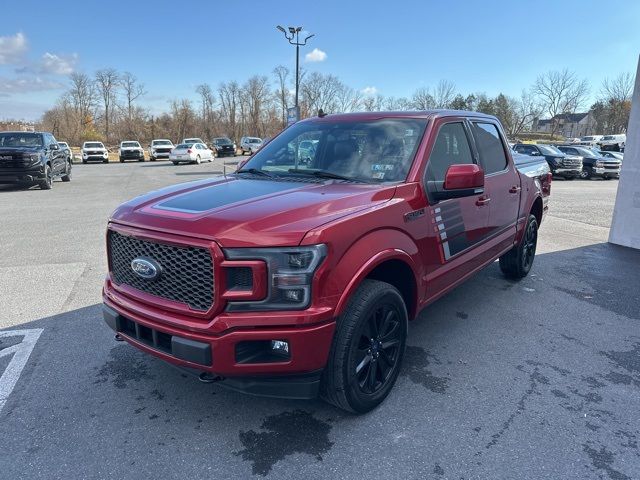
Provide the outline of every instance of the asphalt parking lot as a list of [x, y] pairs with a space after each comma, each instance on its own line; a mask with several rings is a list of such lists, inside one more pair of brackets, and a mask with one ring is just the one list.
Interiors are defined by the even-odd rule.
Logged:
[[411, 326], [403, 373], [388, 400], [367, 416], [350, 416], [320, 402], [286, 401], [245, 396], [188, 378], [168, 365], [115, 340], [100, 316], [100, 290], [106, 266], [104, 236], [107, 216], [119, 203], [146, 191], [224, 171], [222, 162], [175, 167], [167, 162], [75, 166], [72, 183], [55, 182], [52, 191], [0, 188], [0, 376], [9, 366], [11, 348], [29, 336], [33, 350], [6, 399], [0, 390], [0, 478], [308, 478], [558, 479], [609, 478], [618, 480], [640, 477], [640, 252], [606, 244], [618, 181], [554, 181], [550, 212], [541, 230], [538, 255], [531, 275], [517, 284], [503, 279], [496, 263], [425, 310]]

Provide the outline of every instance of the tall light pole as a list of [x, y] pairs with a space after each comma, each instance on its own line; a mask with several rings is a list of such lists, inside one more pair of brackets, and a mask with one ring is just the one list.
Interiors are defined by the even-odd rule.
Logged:
[[299, 39], [299, 35], [303, 27], [288, 27], [288, 30], [278, 24], [277, 29], [281, 31], [290, 44], [296, 46], [296, 69], [295, 104], [297, 115], [299, 118], [299, 52], [300, 46], [305, 46], [308, 40], [312, 38], [314, 34], [308, 35], [301, 43]]

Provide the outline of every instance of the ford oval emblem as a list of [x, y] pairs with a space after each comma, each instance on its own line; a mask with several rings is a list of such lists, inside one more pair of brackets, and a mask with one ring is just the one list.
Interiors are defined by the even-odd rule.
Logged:
[[147, 280], [153, 280], [159, 277], [161, 272], [161, 268], [159, 264], [153, 260], [148, 258], [138, 257], [133, 259], [131, 263], [131, 268], [138, 276]]

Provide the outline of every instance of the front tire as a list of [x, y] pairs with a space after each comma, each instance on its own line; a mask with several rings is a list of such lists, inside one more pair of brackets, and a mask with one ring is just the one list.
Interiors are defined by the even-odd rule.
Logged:
[[195, 163], [199, 165], [200, 163], [201, 165], [201, 157], [198, 155], [196, 158], [196, 159]]
[[399, 374], [406, 343], [408, 318], [406, 306], [400, 293], [395, 287], [387, 283], [375, 280], [365, 280], [352, 297], [344, 312], [337, 321], [336, 329], [327, 365], [322, 375], [321, 397], [326, 401], [342, 409], [357, 413], [365, 413], [373, 409], [383, 402], [391, 390]]
[[45, 190], [50, 190], [52, 187], [53, 183], [53, 179], [51, 167], [47, 164], [45, 167], [45, 179], [39, 182], [39, 185], [40, 189]]
[[592, 175], [592, 172], [590, 168], [588, 167], [583, 167], [582, 171], [580, 173], [580, 178], [586, 180], [591, 179]]
[[530, 213], [523, 236], [519, 244], [514, 246], [511, 250], [502, 256], [499, 260], [500, 269], [507, 278], [517, 280], [524, 278], [529, 272], [533, 264], [537, 247], [538, 227], [538, 223], [536, 217]]

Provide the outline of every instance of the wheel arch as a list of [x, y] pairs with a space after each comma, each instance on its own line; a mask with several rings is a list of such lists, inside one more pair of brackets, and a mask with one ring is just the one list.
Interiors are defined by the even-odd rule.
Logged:
[[[413, 319], [416, 315], [419, 295], [417, 270], [415, 261], [413, 257], [418, 253], [417, 247], [410, 238], [400, 231], [379, 231], [368, 235], [355, 242], [340, 260], [339, 277], [349, 278], [341, 292], [335, 311], [336, 317], [343, 313], [350, 299], [362, 282], [366, 279], [373, 279], [389, 283], [399, 290], [405, 302], [409, 319]], [[375, 240], [382, 239], [395, 239], [395, 242], [387, 243], [380, 243]], [[359, 267], [351, 269], [343, 265], [355, 265]], [[374, 248], [383, 244], [385, 248]], [[396, 244], [396, 248], [388, 246]]]

